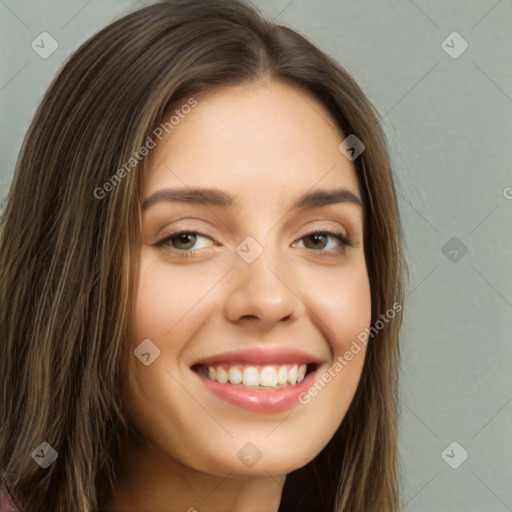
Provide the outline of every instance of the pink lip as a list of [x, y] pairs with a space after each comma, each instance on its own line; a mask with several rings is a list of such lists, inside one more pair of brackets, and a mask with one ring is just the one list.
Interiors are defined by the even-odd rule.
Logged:
[[246, 365], [249, 364], [257, 365], [290, 364], [319, 364], [323, 361], [311, 355], [301, 349], [281, 347], [274, 348], [268, 347], [254, 347], [241, 350], [233, 350], [203, 358], [194, 362], [191, 366], [199, 364], [213, 365], [218, 364], [238, 363]]
[[275, 413], [284, 411], [294, 406], [299, 404], [299, 395], [307, 390], [312, 384], [315, 378], [317, 371], [313, 371], [305, 377], [302, 382], [284, 388], [263, 390], [259, 389], [253, 389], [227, 383], [223, 384], [213, 381], [199, 373], [196, 374], [209, 391], [218, 397], [234, 405], [253, 411], [261, 413]]
[[228, 383], [222, 384], [211, 380], [198, 372], [194, 372], [209, 391], [216, 396], [234, 405], [253, 411], [261, 413], [275, 413], [287, 410], [294, 406], [299, 404], [299, 395], [311, 386], [322, 360], [313, 356], [302, 349], [285, 347], [267, 347], [251, 347], [241, 350], [233, 350], [199, 359], [192, 364], [191, 368], [200, 365], [211, 365], [232, 364], [253, 365], [257, 366], [287, 364], [306, 364], [316, 366], [315, 371], [310, 372], [302, 382], [278, 389], [254, 389]]

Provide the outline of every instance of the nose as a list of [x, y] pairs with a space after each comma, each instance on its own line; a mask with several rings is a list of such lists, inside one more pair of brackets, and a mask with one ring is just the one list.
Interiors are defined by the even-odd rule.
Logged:
[[234, 285], [227, 291], [228, 295], [225, 305], [225, 314], [230, 321], [237, 324], [252, 323], [266, 329], [272, 328], [281, 321], [294, 322], [304, 311], [305, 305], [293, 288], [293, 277], [289, 267], [284, 271], [284, 265], [277, 266], [274, 259], [267, 257], [269, 251], [267, 250], [253, 262], [249, 264], [242, 260], [238, 261], [235, 269], [230, 273]]

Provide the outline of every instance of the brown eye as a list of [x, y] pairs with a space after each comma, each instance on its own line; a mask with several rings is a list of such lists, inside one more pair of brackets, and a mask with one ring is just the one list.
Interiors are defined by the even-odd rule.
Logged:
[[203, 243], [203, 247], [191, 249], [197, 244], [199, 239], [213, 240], [209, 236], [196, 232], [183, 230], [168, 234], [154, 244], [153, 246], [170, 252], [175, 254], [178, 256], [189, 256], [193, 255], [201, 249], [209, 247]]
[[197, 238], [195, 234], [189, 233], [180, 233], [182, 234], [175, 235], [167, 239], [168, 242], [171, 242], [171, 244], [174, 248], [183, 249], [190, 249], [196, 242]]
[[[305, 235], [301, 240], [307, 241], [308, 239], [309, 243], [305, 243], [306, 249], [312, 249], [320, 254], [335, 253], [343, 253], [346, 247], [351, 245], [343, 233], [335, 233], [322, 231], [320, 232], [315, 232]], [[336, 241], [333, 248], [325, 249], [329, 242], [329, 239], [333, 239]]]
[[323, 249], [328, 237], [324, 234], [316, 233], [318, 234], [307, 235], [309, 236], [304, 237], [304, 240], [310, 240], [312, 243], [313, 247], [309, 247], [307, 248], [312, 248]]

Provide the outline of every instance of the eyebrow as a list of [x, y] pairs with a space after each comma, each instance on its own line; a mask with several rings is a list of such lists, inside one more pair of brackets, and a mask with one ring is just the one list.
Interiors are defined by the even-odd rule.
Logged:
[[[226, 208], [232, 207], [234, 203], [234, 198], [226, 192], [217, 189], [194, 187], [196, 188], [173, 188], [163, 189], [154, 193], [145, 200], [142, 205], [142, 209], [144, 210], [157, 203], [162, 202], [180, 202], [218, 206]], [[325, 206], [340, 203], [350, 203], [362, 206], [361, 200], [358, 196], [346, 189], [339, 188], [337, 189], [318, 189], [304, 194], [292, 205], [292, 209], [305, 209]]]

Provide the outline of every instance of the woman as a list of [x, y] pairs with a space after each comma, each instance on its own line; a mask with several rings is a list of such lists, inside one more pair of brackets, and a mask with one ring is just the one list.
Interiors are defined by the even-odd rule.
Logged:
[[402, 294], [402, 239], [386, 144], [374, 110], [356, 83], [340, 66], [292, 30], [265, 21], [256, 11], [238, 1], [170, 0], [136, 11], [98, 32], [71, 57], [48, 90], [24, 141], [2, 220], [0, 247], [1, 412], [0, 459], [5, 501], [22, 511], [292, 511], [398, 511], [396, 397]]

